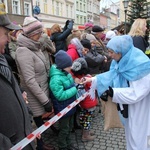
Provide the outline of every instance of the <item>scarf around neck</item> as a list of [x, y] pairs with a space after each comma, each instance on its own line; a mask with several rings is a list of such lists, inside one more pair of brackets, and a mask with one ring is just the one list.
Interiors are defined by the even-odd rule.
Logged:
[[128, 87], [128, 81], [134, 81], [142, 78], [148, 74], [150, 73], [150, 59], [139, 49], [135, 47], [134, 47], [132, 38], [128, 35], [125, 35], [121, 36], [117, 36], [113, 38], [108, 42], [107, 47], [108, 48], [112, 50], [116, 53], [121, 53], [122, 57], [119, 62], [113, 60], [110, 67], [110, 70], [104, 73], [97, 75], [96, 76], [96, 86], [98, 93], [99, 96], [107, 90], [109, 86], [117, 88], [120, 87]]

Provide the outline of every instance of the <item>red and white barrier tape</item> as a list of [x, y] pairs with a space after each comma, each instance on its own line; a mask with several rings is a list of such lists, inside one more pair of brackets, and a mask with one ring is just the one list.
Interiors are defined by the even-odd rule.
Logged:
[[18, 143], [9, 150], [20, 150], [22, 149], [35, 139], [37, 137], [41, 134], [46, 130], [57, 121], [69, 111], [85, 98], [88, 94], [88, 92], [87, 92], [84, 94], [72, 103], [69, 105], [56, 115], [46, 122], [41, 126], [30, 134], [25, 138]]

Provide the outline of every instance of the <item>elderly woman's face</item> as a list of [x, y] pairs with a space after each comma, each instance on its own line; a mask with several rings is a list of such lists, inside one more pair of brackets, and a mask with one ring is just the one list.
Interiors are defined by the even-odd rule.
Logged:
[[121, 58], [122, 57], [121, 53], [115, 53], [113, 50], [109, 49], [108, 48], [109, 55], [111, 58], [118, 62]]

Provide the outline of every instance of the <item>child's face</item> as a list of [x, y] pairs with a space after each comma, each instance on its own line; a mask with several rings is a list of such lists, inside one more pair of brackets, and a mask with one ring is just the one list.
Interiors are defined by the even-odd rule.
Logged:
[[82, 50], [82, 54], [85, 55], [89, 52], [89, 49], [87, 48], [83, 48]]

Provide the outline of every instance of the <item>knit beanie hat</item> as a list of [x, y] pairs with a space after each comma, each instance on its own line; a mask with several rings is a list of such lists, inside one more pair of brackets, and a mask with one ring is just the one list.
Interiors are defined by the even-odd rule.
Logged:
[[92, 29], [93, 25], [94, 27], [93, 23], [87, 22], [89, 23], [86, 23], [84, 24], [85, 28], [85, 30]]
[[88, 72], [88, 66], [86, 60], [83, 58], [79, 58], [75, 60], [72, 65], [71, 69], [75, 76], [76, 75], [80, 75], [85, 74], [85, 76]]
[[72, 61], [71, 57], [67, 54], [68, 53], [63, 50], [59, 50], [55, 55], [55, 64], [56, 64], [58, 69], [64, 69], [68, 67], [71, 67], [72, 65]]
[[115, 32], [113, 31], [109, 31], [106, 33], [106, 37], [104, 38], [109, 39], [110, 39], [116, 36]]
[[43, 27], [42, 23], [33, 17], [27, 17], [24, 19], [23, 28], [23, 32], [25, 36], [30, 37], [39, 33], [43, 31]]
[[84, 48], [86, 48], [90, 50], [91, 49], [91, 45], [90, 41], [86, 39], [82, 39], [81, 41], [81, 45], [82, 44]]
[[97, 40], [94, 35], [86, 33], [83, 33], [81, 38], [84, 39], [86, 39], [90, 41]]
[[97, 25], [94, 25], [92, 28], [92, 32], [90, 33], [95, 34], [98, 32], [103, 32], [104, 30], [104, 29]]

